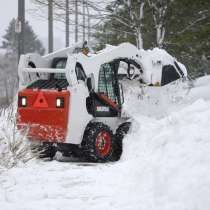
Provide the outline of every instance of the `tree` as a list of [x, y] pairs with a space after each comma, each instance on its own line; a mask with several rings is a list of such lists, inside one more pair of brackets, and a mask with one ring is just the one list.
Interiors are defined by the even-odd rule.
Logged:
[[[6, 33], [3, 37], [2, 46], [0, 47], [6, 49], [6, 54], [13, 57], [17, 57], [18, 43], [18, 35], [15, 31], [15, 27], [16, 21], [15, 19], [12, 19], [6, 31]], [[25, 53], [34, 53], [34, 52], [38, 53], [42, 55], [44, 54], [45, 50], [41, 42], [38, 38], [36, 34], [34, 32], [28, 21], [26, 21], [25, 28], [25, 38], [24, 36], [25, 41], [24, 45]]]
[[[65, 26], [67, 34], [69, 31], [69, 27], [67, 26], [71, 26], [70, 29], [70, 34], [75, 34], [75, 41], [81, 40], [81, 36], [83, 41], [87, 36], [88, 41], [89, 39], [90, 41], [90, 37], [95, 31], [96, 26], [104, 20], [106, 11], [105, 10], [105, 6], [107, 5], [107, 1], [103, 0], [68, 0], [68, 5], [66, 0], [53, 0], [53, 20], [60, 23], [64, 23], [63, 26]], [[47, 17], [48, 16], [42, 15], [46, 13], [45, 10], [48, 5], [48, 0], [30, 0], [35, 4], [36, 8], [35, 12], [34, 14], [34, 10], [32, 11], [34, 16], [38, 16], [40, 18], [47, 19]], [[69, 17], [67, 19], [66, 13]]]
[[[128, 28], [128, 32], [132, 32], [135, 34], [136, 42], [137, 47], [141, 49], [143, 48], [143, 39], [142, 34], [143, 26], [144, 12], [145, 0], [131, 1], [133, 0], [123, 0], [119, 1], [115, 1], [117, 2], [115, 3], [118, 7], [115, 8], [115, 10], [111, 16], [117, 21]], [[127, 13], [127, 18], [122, 15], [119, 15], [119, 10], [123, 10], [121, 8]]]
[[107, 43], [116, 45], [122, 42], [131, 42], [139, 48], [149, 48], [157, 46], [155, 38], [155, 30], [153, 20], [151, 13], [151, 9], [148, 4], [147, 0], [116, 0], [108, 5], [107, 8], [108, 14], [105, 21], [99, 26], [96, 34], [95, 35], [96, 39], [101, 43]]
[[167, 28], [166, 39], [165, 46], [168, 51], [174, 55], [186, 65], [191, 76], [195, 77], [203, 75], [206, 73], [210, 73], [210, 65], [206, 58], [210, 55], [209, 51], [210, 45], [210, 9], [210, 1], [202, 0], [176, 0], [171, 3], [170, 15], [170, 22], [168, 19]]
[[[129, 28], [131, 27], [126, 24], [123, 24], [117, 19], [113, 16], [112, 15], [108, 16], [106, 20], [99, 25], [96, 29], [96, 33], [93, 35], [96, 40], [97, 45], [96, 49], [99, 50], [104, 47], [105, 44], [108, 44], [117, 45], [123, 42], [129, 42], [135, 45], [136, 45], [136, 37], [134, 32]], [[121, 18], [125, 17], [123, 18], [127, 19], [126, 15], [129, 13], [125, 12], [122, 8], [122, 10], [120, 10], [114, 15], [120, 16]]]
[[141, 49], [143, 48], [143, 31], [144, 23], [143, 25], [144, 15], [144, 9], [146, 1], [144, 0], [134, 0], [136, 1], [130, 0], [118, 0], [111, 3], [111, 4], [107, 6], [107, 10], [109, 13], [108, 18], [114, 27], [111, 28], [114, 30], [121, 30], [124, 35], [133, 33], [132, 34], [134, 35], [135, 41], [136, 46]]
[[156, 32], [156, 42], [158, 47], [162, 48], [165, 39], [166, 29], [166, 23], [168, 8], [170, 4], [173, 0], [147, 0], [148, 3], [150, 8], [151, 8], [152, 14], [153, 19]]

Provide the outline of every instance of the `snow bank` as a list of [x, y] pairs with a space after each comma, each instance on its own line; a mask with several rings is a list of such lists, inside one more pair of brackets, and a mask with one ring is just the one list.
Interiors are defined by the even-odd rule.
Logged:
[[[210, 193], [210, 168], [209, 164], [210, 158], [210, 94], [209, 77], [198, 79], [195, 83], [193, 89], [184, 85], [172, 84], [163, 89], [157, 91], [153, 88], [142, 90], [143, 94], [138, 97], [135, 96], [136, 88], [132, 87], [129, 103], [127, 100], [126, 108], [134, 120], [132, 130], [124, 141], [124, 150], [122, 158], [124, 165], [124, 170], [130, 180], [135, 180], [135, 190], [139, 195], [138, 209], [177, 210], [189, 210], [194, 209], [201, 210], [205, 210], [209, 209], [210, 203], [209, 197]], [[135, 101], [131, 102], [132, 93]]]
[[[184, 106], [184, 105], [192, 103], [192, 100], [189, 100], [189, 95], [191, 95], [192, 89], [187, 82], [184, 83], [180, 81], [176, 81], [168, 85], [160, 87], [157, 87], [141, 85], [137, 81], [134, 85], [132, 81], [124, 81], [123, 86], [125, 94], [125, 101], [124, 108], [125, 112], [129, 114], [130, 116], [134, 116], [138, 113], [150, 117], [160, 118], [168, 115], [173, 111], [178, 110]], [[197, 98], [198, 94], [195, 94]]]
[[196, 87], [205, 86], [210, 85], [210, 75], [205, 76], [201, 77], [200, 77], [195, 80], [194, 85]]
[[144, 208], [139, 205], [139, 209], [177, 210], [191, 209], [206, 210], [210, 207], [209, 194], [210, 196], [210, 168], [209, 164], [210, 158], [210, 103], [201, 99], [188, 106], [161, 119], [152, 119], [148, 117], [140, 115], [136, 112], [135, 121], [132, 131], [127, 137], [124, 142], [124, 151], [122, 159], [125, 165], [124, 166], [129, 173], [129, 179], [134, 179], [136, 183], [135, 187], [140, 194], [143, 192], [142, 199], [138, 201], [143, 203]]

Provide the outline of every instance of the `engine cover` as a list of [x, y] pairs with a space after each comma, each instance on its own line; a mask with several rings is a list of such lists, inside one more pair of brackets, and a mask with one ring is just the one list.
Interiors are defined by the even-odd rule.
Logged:
[[30, 140], [35, 140], [47, 142], [65, 142], [67, 132], [68, 122], [68, 117], [70, 97], [70, 92], [67, 90], [57, 91], [59, 90], [48, 90], [28, 89], [24, 89], [18, 93], [17, 128], [23, 130], [27, 130], [27, 135]]

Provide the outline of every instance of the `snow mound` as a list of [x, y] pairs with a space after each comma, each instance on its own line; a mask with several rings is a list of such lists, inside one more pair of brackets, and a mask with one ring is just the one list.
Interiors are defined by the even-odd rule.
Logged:
[[177, 112], [172, 113], [166, 117], [161, 119], [154, 119], [136, 114], [132, 132], [126, 138], [124, 142], [124, 150], [122, 160], [124, 163], [125, 170], [131, 180], [136, 180], [135, 190], [139, 193], [140, 201], [144, 207], [139, 204], [139, 208], [143, 209], [178, 210], [192, 210], [190, 209], [207, 210], [210, 205], [209, 195], [210, 193], [210, 165], [209, 167], [210, 155], [209, 153], [210, 149], [210, 103], [201, 99]]
[[[135, 102], [135, 107], [127, 104], [127, 108], [134, 120], [133, 126], [131, 131], [124, 140], [124, 150], [122, 160], [124, 167], [124, 171], [131, 180], [136, 180], [135, 185], [135, 192], [139, 195], [138, 205], [139, 209], [174, 210], [190, 210], [194, 209], [201, 210], [205, 210], [209, 209], [210, 203], [209, 197], [210, 193], [210, 167], [209, 163], [210, 159], [210, 96], [209, 92], [210, 88], [207, 81], [208, 77], [199, 79], [195, 82], [195, 87], [186, 92], [186, 87], [179, 87], [179, 94], [176, 92], [175, 96], [181, 94], [183, 97], [176, 102], [177, 108], [173, 103], [165, 91], [167, 90], [162, 89], [158, 96], [159, 102], [155, 105], [159, 112], [162, 110], [163, 114], [155, 115], [153, 109], [153, 102], [150, 97], [146, 102], [139, 97]], [[154, 89], [146, 92], [146, 94], [154, 94]], [[150, 110], [153, 114], [146, 112], [144, 108]], [[171, 97], [174, 92], [170, 92]], [[166, 106], [161, 106], [166, 102]], [[174, 88], [173, 85], [169, 88]]]
[[194, 86], [197, 87], [203, 86], [210, 85], [210, 75], [206, 76], [205, 76], [197, 78], [194, 83]]
[[[124, 81], [123, 84], [125, 95], [124, 111], [132, 117], [140, 113], [149, 117], [153, 117], [160, 118], [168, 115], [173, 111], [178, 110], [188, 103], [189, 105], [192, 101], [188, 95], [191, 95], [192, 89], [187, 82], [184, 83], [178, 80], [168, 85], [160, 87], [147, 86], [141, 85], [137, 81], [135, 84], [131, 81]], [[196, 97], [199, 95], [195, 93]]]

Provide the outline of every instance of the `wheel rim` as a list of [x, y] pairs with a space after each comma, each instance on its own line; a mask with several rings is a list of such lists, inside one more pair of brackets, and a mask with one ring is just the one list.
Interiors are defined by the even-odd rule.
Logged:
[[100, 157], [104, 157], [109, 153], [111, 146], [111, 138], [109, 133], [105, 131], [102, 131], [97, 135], [95, 144], [97, 152], [98, 153]]

